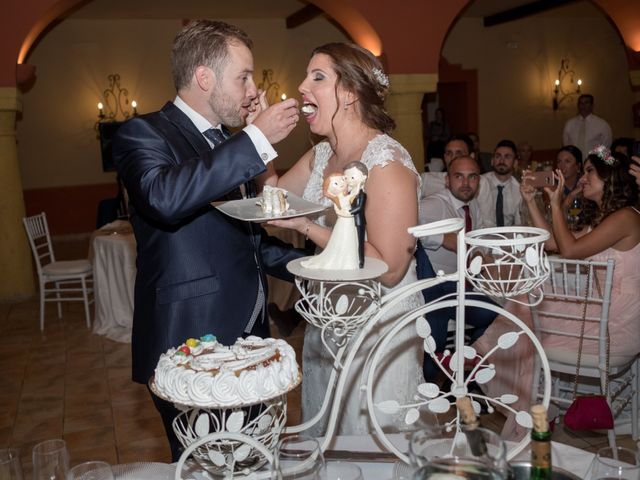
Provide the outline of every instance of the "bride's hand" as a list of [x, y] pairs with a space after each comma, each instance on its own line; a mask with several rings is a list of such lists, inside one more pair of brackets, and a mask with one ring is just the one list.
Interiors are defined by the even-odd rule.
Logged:
[[267, 225], [272, 225], [278, 227], [295, 230], [302, 234], [306, 234], [305, 233], [312, 222], [306, 217], [293, 217], [295, 218], [283, 219], [276, 219], [266, 222]]

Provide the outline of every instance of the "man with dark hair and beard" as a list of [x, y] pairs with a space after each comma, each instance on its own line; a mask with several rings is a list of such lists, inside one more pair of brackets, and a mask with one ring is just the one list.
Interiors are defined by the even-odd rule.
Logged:
[[493, 170], [482, 175], [477, 199], [481, 210], [484, 226], [488, 227], [521, 225], [521, 215], [522, 199], [519, 182], [514, 178], [514, 170], [517, 159], [517, 149], [514, 142], [510, 140], [501, 140], [496, 146], [491, 163]]
[[[228, 345], [247, 335], [269, 336], [269, 325], [266, 313], [267, 284], [265, 273], [292, 281], [285, 264], [303, 254], [266, 234], [259, 226], [226, 216], [211, 205], [212, 201], [237, 199], [255, 194], [253, 178], [266, 171], [266, 165], [277, 155], [272, 145], [284, 139], [296, 125], [299, 117], [296, 99], [289, 99], [266, 109], [257, 108], [260, 97], [253, 80], [253, 60], [250, 37], [236, 27], [219, 21], [199, 20], [189, 23], [176, 37], [172, 46], [171, 66], [177, 97], [160, 111], [136, 117], [120, 127], [112, 146], [117, 169], [129, 194], [131, 220], [137, 244], [137, 273], [135, 285], [132, 343], [132, 377], [135, 382], [148, 384], [161, 354], [191, 338], [214, 334], [219, 342]], [[180, 455], [180, 446], [172, 428], [173, 420], [179, 412], [169, 403], [152, 394], [152, 399], [162, 417], [175, 463]], [[232, 136], [226, 127], [245, 127]]]

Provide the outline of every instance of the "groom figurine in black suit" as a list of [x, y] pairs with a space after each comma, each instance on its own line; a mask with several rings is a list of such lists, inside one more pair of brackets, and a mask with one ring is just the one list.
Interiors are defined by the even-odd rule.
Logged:
[[359, 268], [364, 268], [365, 256], [364, 248], [365, 244], [366, 222], [365, 214], [366, 194], [364, 190], [364, 186], [368, 176], [368, 168], [361, 161], [353, 161], [344, 166], [343, 172], [347, 179], [349, 193], [358, 192], [351, 202], [351, 208], [349, 211], [354, 217], [354, 222], [356, 227], [358, 240]]
[[[253, 78], [252, 42], [242, 30], [222, 22], [202, 20], [189, 23], [175, 38], [172, 49], [171, 69], [178, 96], [159, 111], [134, 118], [121, 126], [112, 145], [116, 166], [129, 194], [131, 219], [137, 243], [137, 270], [132, 341], [132, 376], [134, 381], [147, 384], [152, 376], [160, 354], [192, 337], [213, 333], [222, 344], [233, 344], [238, 337], [249, 335], [269, 336], [269, 327], [266, 312], [267, 285], [265, 273], [291, 281], [285, 264], [303, 254], [269, 236], [258, 226], [228, 217], [211, 206], [211, 201], [235, 199], [255, 192], [253, 178], [266, 171], [266, 165], [277, 155], [272, 145], [284, 139], [294, 128], [299, 118], [296, 99], [288, 99], [264, 110], [256, 109], [259, 97]], [[171, 446], [173, 462], [179, 459], [180, 447], [170, 424], [178, 412], [173, 406], [151, 394], [162, 417]], [[231, 137], [226, 127], [242, 127]]]

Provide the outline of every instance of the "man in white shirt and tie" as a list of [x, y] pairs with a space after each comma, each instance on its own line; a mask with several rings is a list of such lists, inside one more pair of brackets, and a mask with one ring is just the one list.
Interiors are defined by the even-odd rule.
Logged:
[[445, 190], [445, 181], [446, 171], [453, 159], [462, 156], [469, 156], [474, 157], [473, 146], [472, 140], [467, 135], [454, 135], [449, 140], [445, 146], [444, 155], [445, 171], [439, 172], [426, 172], [422, 174], [421, 199], [433, 194]]
[[[467, 231], [483, 227], [477, 202], [474, 199], [478, 191], [480, 179], [480, 168], [475, 159], [468, 156], [463, 156], [451, 160], [445, 180], [446, 189], [427, 197], [420, 202], [420, 223], [423, 224], [455, 217], [465, 219], [465, 227]], [[418, 278], [434, 278], [437, 272], [452, 273], [457, 270], [457, 233], [448, 233], [420, 238], [424, 248], [417, 252], [417, 268]], [[426, 316], [431, 328], [431, 333], [436, 343], [436, 352], [441, 354], [445, 350], [448, 324], [450, 318], [455, 319], [455, 308], [451, 307], [434, 311]], [[494, 312], [473, 307], [466, 307], [465, 314], [466, 324], [474, 328], [470, 331], [471, 343], [480, 337], [496, 316]], [[449, 281], [424, 290], [423, 295], [427, 303], [448, 294], [455, 293], [457, 287], [455, 282]], [[437, 377], [438, 369], [435, 363], [428, 354], [424, 354], [423, 373], [426, 381], [432, 381]]]
[[594, 95], [584, 94], [578, 98], [577, 109], [578, 107], [578, 115], [569, 119], [565, 124], [563, 132], [563, 146], [570, 145], [574, 145], [578, 147], [584, 156], [597, 145], [604, 145], [610, 147], [612, 140], [612, 132], [608, 123], [603, 119], [593, 114], [594, 104]]
[[510, 140], [501, 140], [495, 148], [491, 164], [493, 170], [482, 175], [477, 200], [481, 211], [484, 227], [496, 227], [521, 225], [521, 215], [522, 197], [520, 191], [520, 185], [513, 175], [515, 163], [517, 158], [517, 150], [514, 142]]

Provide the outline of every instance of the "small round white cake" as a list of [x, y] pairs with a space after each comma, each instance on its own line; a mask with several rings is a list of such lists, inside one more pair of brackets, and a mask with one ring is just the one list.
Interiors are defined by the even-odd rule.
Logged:
[[300, 373], [293, 348], [283, 340], [270, 338], [263, 339], [255, 336], [239, 338], [233, 346], [225, 346], [217, 342], [216, 337], [210, 334], [197, 339], [189, 339], [178, 348], [172, 348], [160, 356], [151, 387], [157, 395], [165, 399], [182, 405], [217, 408], [244, 406], [263, 402], [279, 396], [295, 388], [300, 383]]

